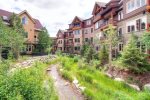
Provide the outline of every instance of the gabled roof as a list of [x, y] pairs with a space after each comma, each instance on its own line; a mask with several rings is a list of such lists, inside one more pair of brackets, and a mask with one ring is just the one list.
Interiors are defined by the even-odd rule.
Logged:
[[26, 10], [23, 11], [17, 15], [21, 15], [25, 13], [29, 16], [31, 20], [35, 23], [35, 21], [31, 16]]
[[74, 21], [73, 19], [72, 23], [77, 19], [82, 22], [83, 20], [83, 19], [77, 16], [75, 16]]
[[[32, 18], [30, 14], [25, 10], [18, 14], [19, 15], [20, 15], [24, 13], [27, 13], [28, 15], [35, 24], [35, 29], [42, 29], [43, 27], [39, 20], [37, 19]], [[7, 16], [8, 18], [14, 13], [4, 10], [0, 9], [0, 16]]]
[[38, 29], [42, 29], [43, 27], [39, 20], [38, 19], [34, 19], [35, 23], [35, 28]]
[[5, 16], [10, 17], [12, 14], [12, 12], [9, 12], [5, 10], [0, 9], [0, 16]]
[[97, 6], [101, 8], [102, 6], [102, 8], [106, 7], [106, 3], [100, 2], [95, 2], [94, 8], [93, 9], [92, 13], [93, 15], [95, 11]]

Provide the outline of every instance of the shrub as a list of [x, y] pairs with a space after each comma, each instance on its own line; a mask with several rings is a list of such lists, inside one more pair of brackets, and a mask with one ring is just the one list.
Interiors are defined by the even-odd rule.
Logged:
[[109, 56], [108, 51], [106, 48], [106, 45], [103, 45], [102, 48], [99, 53], [99, 58], [101, 62], [102, 65], [106, 64], [107, 62], [108, 64], [108, 54]]
[[[53, 100], [57, 100], [58, 98], [53, 87], [53, 83], [51, 79], [45, 76], [45, 66], [47, 65], [40, 63], [37, 64], [39, 65], [26, 69], [22, 69], [11, 72], [7, 72], [5, 76], [3, 73], [0, 73], [0, 99], [3, 100], [51, 100], [49, 99], [53, 98]], [[4, 64], [5, 65], [1, 67], [3, 67], [6, 65]], [[46, 85], [45, 83], [46, 80]]]

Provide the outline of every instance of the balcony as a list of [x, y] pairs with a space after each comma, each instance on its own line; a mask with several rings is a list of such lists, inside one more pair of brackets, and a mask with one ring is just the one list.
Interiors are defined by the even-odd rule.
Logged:
[[65, 42], [65, 46], [73, 46], [75, 44], [72, 42]]
[[108, 28], [108, 27], [111, 23], [113, 26], [117, 26], [117, 21], [112, 19], [109, 19], [109, 21], [107, 21], [101, 24], [100, 27], [101, 30]]

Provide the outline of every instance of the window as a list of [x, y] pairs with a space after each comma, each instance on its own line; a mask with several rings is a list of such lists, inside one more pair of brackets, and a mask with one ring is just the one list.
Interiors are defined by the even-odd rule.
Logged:
[[93, 28], [91, 28], [91, 33], [93, 33]]
[[137, 48], [141, 49], [140, 50], [140, 52], [146, 52], [146, 46], [139, 41], [138, 43], [137, 41]]
[[128, 32], [132, 32], [130, 30], [130, 26], [128, 26]]
[[80, 23], [74, 23], [75, 28], [76, 27], [80, 27]]
[[86, 34], [88, 34], [88, 29], [85, 29], [84, 32]]
[[136, 20], [136, 27], [137, 31], [140, 31], [141, 27], [141, 19], [137, 19], [139, 20]]
[[93, 37], [91, 37], [91, 43], [93, 43]]
[[91, 25], [91, 20], [87, 20], [86, 23], [86, 25]]
[[118, 19], [119, 21], [123, 19], [123, 12], [122, 11], [118, 13]]
[[118, 31], [118, 36], [122, 36], [122, 28], [119, 28]]
[[75, 31], [75, 35], [79, 35], [80, 34], [80, 30], [75, 30], [74, 33]]
[[74, 48], [76, 50], [74, 51], [79, 51], [80, 50], [80, 46], [78, 46]]
[[145, 25], [146, 26], [144, 22], [141, 23], [141, 28], [142, 30], [145, 29]]
[[23, 17], [22, 19], [22, 23], [23, 25], [27, 24], [27, 17]]
[[144, 6], [145, 4], [146, 6], [146, 0], [132, 0], [128, 1], [128, 2], [126, 6], [127, 10], [127, 13], [132, 12], [132, 11]]
[[88, 38], [85, 38], [85, 42], [88, 42]]
[[28, 32], [24, 32], [24, 37], [27, 38], [28, 38]]
[[119, 43], [119, 48], [118, 46], [119, 51], [123, 51], [123, 43]]
[[98, 29], [99, 27], [99, 23], [97, 21], [95, 24], [95, 29]]
[[80, 42], [80, 38], [75, 38], [75, 42], [77, 43], [78, 42], [79, 43]]
[[134, 32], [135, 30], [135, 26], [133, 24], [131, 27], [131, 32]]

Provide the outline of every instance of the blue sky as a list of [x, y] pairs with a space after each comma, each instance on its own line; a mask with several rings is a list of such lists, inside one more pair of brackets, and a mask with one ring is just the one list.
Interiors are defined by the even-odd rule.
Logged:
[[17, 13], [22, 12], [20, 11], [27, 10], [30, 14], [31, 16], [40, 20], [43, 26], [46, 26], [47, 30], [48, 29], [50, 36], [52, 36], [54, 37], [59, 29], [66, 29], [68, 28], [68, 24], [72, 21], [75, 16], [78, 16], [84, 19], [84, 18], [88, 18], [92, 16], [91, 15], [94, 5], [96, 1], [102, 2], [106, 2], [106, 3], [110, 1], [111, 0], [0, 0], [0, 9], [2, 9]]

